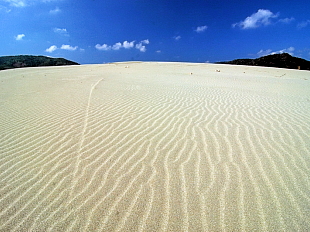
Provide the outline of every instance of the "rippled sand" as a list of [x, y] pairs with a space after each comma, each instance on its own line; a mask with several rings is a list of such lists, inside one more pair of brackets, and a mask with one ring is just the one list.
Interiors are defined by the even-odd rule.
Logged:
[[100, 65], [15, 69], [0, 72], [0, 231], [254, 231], [308, 231], [310, 227], [310, 72], [270, 68], [188, 63], [148, 63], [130, 62]]

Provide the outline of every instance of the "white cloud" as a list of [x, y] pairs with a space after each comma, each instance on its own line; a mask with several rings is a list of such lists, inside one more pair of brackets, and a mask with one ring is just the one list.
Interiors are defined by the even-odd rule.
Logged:
[[234, 27], [238, 26], [243, 29], [247, 29], [260, 27], [261, 26], [265, 26], [271, 23], [270, 19], [279, 17], [278, 16], [278, 14], [275, 14], [270, 11], [271, 10], [259, 9], [258, 11], [245, 19], [245, 20], [238, 23], [233, 24], [232, 26]]
[[79, 47], [77, 46], [73, 47], [70, 45], [62, 45], [60, 49], [72, 51], [74, 51]]
[[3, 1], [8, 2], [11, 6], [18, 7], [25, 7], [27, 5], [25, 0], [5, 0]]
[[146, 47], [142, 44], [149, 44], [150, 43], [149, 40], [142, 40], [140, 43], [136, 44], [136, 48], [142, 52], [145, 52], [146, 51]]
[[288, 48], [273, 52], [272, 51], [271, 49], [264, 50], [260, 50], [257, 54], [257, 55], [262, 56], [277, 54], [287, 53], [291, 55], [295, 54], [293, 53], [295, 49], [294, 47], [290, 47]]
[[54, 1], [58, 1], [56, 0], [1, 0], [10, 4], [10, 6], [17, 7], [24, 7], [34, 4], [38, 3], [42, 3]]
[[157, 50], [156, 53], [161, 53], [161, 50]]
[[[64, 44], [59, 48], [55, 45], [50, 46], [49, 48], [44, 51], [49, 52], [51, 53], [58, 49], [73, 51], [77, 50], [78, 48], [78, 46], [72, 47], [74, 46], [68, 45], [64, 45]], [[84, 49], [79, 49], [82, 51], [84, 51]]]
[[288, 24], [289, 23], [295, 20], [295, 19], [296, 18], [293, 17], [289, 18], [279, 19], [279, 22]]
[[136, 48], [142, 52], [145, 52], [146, 51], [146, 47], [143, 45], [141, 44], [143, 43], [138, 43], [140, 44], [136, 44]]
[[123, 47], [126, 49], [133, 48], [134, 47], [134, 43], [135, 41], [130, 42], [126, 41], [123, 42]]
[[60, 7], [56, 7], [55, 9], [49, 11], [50, 14], [57, 14], [61, 12], [62, 11], [58, 8]]
[[136, 48], [142, 52], [145, 52], [146, 50], [146, 46], [143, 44], [148, 44], [151, 42], [147, 39], [139, 42], [139, 43], [135, 45], [135, 41], [127, 42], [129, 41], [124, 41], [123, 43], [119, 42], [115, 43], [113, 46], [106, 44], [101, 45], [99, 44], [95, 45], [95, 48], [98, 50], [107, 51], [112, 49], [113, 50], [120, 50], [121, 48], [130, 49], [135, 47]]
[[56, 45], [53, 45], [51, 46], [47, 49], [44, 51], [51, 53], [58, 49]]
[[58, 28], [54, 28], [53, 30], [54, 32], [64, 36], [69, 36], [69, 34], [67, 30], [68, 29], [62, 28], [64, 29]]
[[136, 47], [139, 51], [140, 49], [140, 52], [146, 52], [146, 47], [142, 44], [148, 44], [151, 42], [147, 39], [143, 40], [139, 43], [137, 45], [136, 43]]
[[150, 43], [148, 39], [144, 40], [142, 40], [141, 43], [148, 44]]
[[181, 36], [174, 36], [173, 38], [177, 41], [181, 39]]
[[291, 55], [295, 54], [293, 53], [295, 49], [294, 47], [290, 47], [285, 49], [284, 49], [274, 52], [270, 53], [273, 54], [278, 54], [287, 53]]
[[195, 32], [200, 33], [206, 31], [208, 27], [206, 25], [204, 26], [199, 26], [194, 30]]
[[303, 21], [300, 23], [298, 23], [297, 27], [300, 29], [306, 27], [310, 24], [310, 20], [305, 20], [307, 21]]
[[260, 50], [257, 54], [257, 55], [262, 56], [270, 55], [272, 51], [271, 49], [266, 49], [268, 50]]
[[18, 40], [22, 40], [24, 36], [25, 38], [25, 35], [24, 34], [20, 34], [14, 37], [16, 38], [14, 39]]
[[102, 44], [104, 45], [97, 44], [95, 47], [96, 49], [106, 51], [111, 49], [111, 46], [106, 45], [108, 44]]
[[57, 33], [67, 33], [67, 30], [65, 29], [58, 28], [54, 28], [54, 32]]
[[119, 41], [118, 43], [115, 43], [112, 47], [113, 50], [118, 50], [123, 47], [122, 46], [122, 45]]

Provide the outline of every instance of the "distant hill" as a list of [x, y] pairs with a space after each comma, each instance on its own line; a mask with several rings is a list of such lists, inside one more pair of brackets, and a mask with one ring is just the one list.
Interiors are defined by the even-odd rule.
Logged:
[[20, 55], [19, 55], [17, 56], [4, 56], [0, 57], [0, 70], [17, 68], [28, 67], [49, 66], [73, 65], [79, 65], [78, 63], [62, 58], [54, 58], [43, 56]]
[[223, 64], [229, 64], [242, 65], [259, 66], [274, 67], [292, 69], [310, 70], [310, 61], [305, 60], [305, 59], [294, 57], [287, 53], [283, 53], [281, 54], [276, 54], [264, 56], [256, 59], [238, 59], [230, 61], [224, 62], [218, 62], [216, 63]]

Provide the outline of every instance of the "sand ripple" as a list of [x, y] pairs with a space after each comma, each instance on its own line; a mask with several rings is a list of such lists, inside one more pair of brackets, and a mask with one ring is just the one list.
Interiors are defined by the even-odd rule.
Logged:
[[279, 69], [221, 65], [174, 63], [114, 63], [116, 64], [45, 68], [34, 68], [0, 71], [0, 231], [254, 231], [309, 231], [310, 186], [310, 85], [304, 76], [309, 76], [309, 72]]

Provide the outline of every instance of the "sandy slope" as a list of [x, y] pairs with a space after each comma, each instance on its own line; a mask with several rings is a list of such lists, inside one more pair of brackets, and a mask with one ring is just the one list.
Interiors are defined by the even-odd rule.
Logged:
[[176, 63], [129, 63], [21, 69], [0, 71], [0, 231], [221, 231], [254, 231], [305, 231], [310, 229], [310, 72], [280, 69], [206, 64]]

